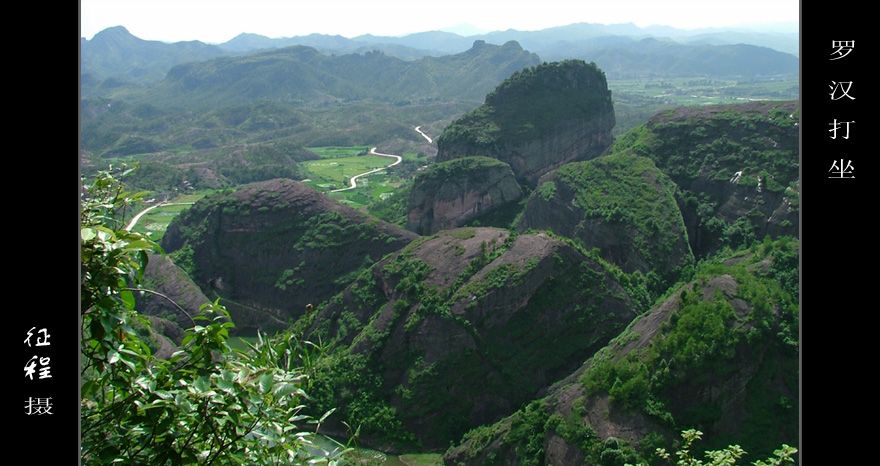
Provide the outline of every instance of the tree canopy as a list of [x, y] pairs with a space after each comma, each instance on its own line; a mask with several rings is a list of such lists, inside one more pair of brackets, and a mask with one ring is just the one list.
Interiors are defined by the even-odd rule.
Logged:
[[167, 465], [276, 464], [341, 464], [345, 449], [341, 446], [329, 452], [313, 443], [314, 432], [326, 416], [316, 419], [303, 412], [309, 382], [308, 372], [315, 350], [294, 328], [268, 339], [260, 338], [245, 351], [232, 349], [228, 344], [229, 330], [234, 327], [225, 308], [218, 302], [204, 303], [183, 340], [181, 349], [168, 360], [154, 357], [138, 330], [149, 329], [149, 321], [135, 309], [135, 293], [151, 292], [141, 287], [149, 253], [164, 253], [148, 236], [127, 230], [123, 221], [145, 193], [126, 192], [121, 179], [132, 171], [111, 169], [100, 172], [81, 194], [81, 444], [82, 464], [106, 464], [113, 463]]

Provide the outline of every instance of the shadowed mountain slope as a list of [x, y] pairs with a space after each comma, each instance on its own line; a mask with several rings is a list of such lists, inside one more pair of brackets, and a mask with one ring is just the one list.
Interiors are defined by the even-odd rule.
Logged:
[[318, 305], [344, 289], [360, 272], [389, 253], [398, 250], [418, 236], [339, 204], [303, 184], [287, 179], [277, 179], [245, 186], [235, 191], [205, 197], [172, 221], [163, 237], [162, 246], [207, 294], [223, 298], [239, 330], [246, 333], [259, 329], [270, 333], [302, 315], [308, 304]]
[[497, 424], [474, 429], [444, 455], [446, 464], [466, 465], [537, 464], [635, 464], [653, 459], [655, 447], [673, 448], [672, 443], [682, 429], [695, 428], [705, 433], [707, 441], [701, 447], [711, 451], [736, 443], [748, 451], [747, 462], [770, 455], [781, 444], [798, 444], [798, 318], [797, 285], [789, 279], [797, 274], [797, 241], [790, 238], [774, 242], [770, 241], [724, 260], [703, 265], [693, 281], [677, 289], [667, 299], [639, 318], [576, 372], [553, 386], [545, 396]]
[[491, 228], [465, 228], [448, 230], [412, 242], [407, 248], [374, 265], [312, 319], [309, 338], [334, 347], [318, 378], [314, 394], [319, 410], [332, 406], [341, 409], [336, 422], [360, 423], [362, 439], [390, 448], [417, 443], [430, 450], [442, 449], [472, 427], [501, 419], [580, 364], [613, 337], [637, 314], [638, 305], [629, 298], [627, 277], [605, 263], [583, 253], [565, 241], [543, 234], [512, 236], [509, 231]]
[[677, 200], [684, 219], [692, 249], [699, 259], [727, 246], [735, 248], [766, 236], [799, 236], [799, 113], [800, 103], [796, 101], [769, 102], [762, 101], [742, 104], [684, 107], [662, 112], [619, 138], [608, 152], [613, 153], [631, 153], [650, 158], [678, 187]]

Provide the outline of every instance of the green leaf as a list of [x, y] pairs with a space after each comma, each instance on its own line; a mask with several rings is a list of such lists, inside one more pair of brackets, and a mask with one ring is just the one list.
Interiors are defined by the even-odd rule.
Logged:
[[122, 299], [123, 303], [127, 309], [134, 310], [135, 308], [135, 300], [134, 296], [132, 292], [128, 290], [124, 290], [119, 293], [121, 299]]
[[318, 420], [319, 424], [323, 424], [328, 417], [334, 412], [336, 411], [336, 408], [332, 408], [322, 415], [322, 417]]
[[173, 394], [172, 393], [165, 390], [159, 390], [151, 392], [153, 393], [153, 394], [163, 400], [168, 400], [173, 398]]
[[192, 386], [194, 387], [196, 391], [201, 392], [205, 392], [210, 390], [211, 386], [210, 382], [204, 377], [200, 377], [195, 379]]
[[286, 383], [281, 385], [275, 389], [273, 395], [277, 397], [281, 397], [295, 393], [299, 392], [300, 394], [304, 394], [299, 388], [298, 384], [290, 383]]
[[262, 393], [266, 394], [271, 392], [274, 385], [274, 379], [272, 373], [267, 373], [262, 375], [259, 379], [259, 383]]
[[216, 383], [218, 388], [228, 393], [232, 393], [235, 389], [235, 384], [231, 381], [219, 378]]

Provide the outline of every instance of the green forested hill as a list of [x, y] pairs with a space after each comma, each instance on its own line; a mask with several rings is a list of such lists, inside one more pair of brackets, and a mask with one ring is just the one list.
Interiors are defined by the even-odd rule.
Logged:
[[659, 294], [689, 272], [694, 263], [694, 255], [689, 245], [687, 232], [675, 197], [676, 185], [647, 158], [625, 153], [618, 153], [586, 161], [567, 164], [541, 178], [535, 192], [530, 198], [517, 224], [518, 231], [548, 230], [579, 241], [588, 249], [596, 248], [601, 256], [629, 273], [638, 272], [647, 276], [652, 293]]
[[[146, 283], [161, 283], [148, 273], [187, 274], [208, 299], [219, 298], [237, 324], [207, 343], [219, 351], [227, 336], [279, 331], [252, 361], [302, 371], [302, 410], [322, 414], [321, 432], [388, 451], [446, 451], [446, 464], [596, 464], [612, 466], [649, 459], [651, 447], [666, 446], [685, 428], [705, 430], [711, 448], [739, 442], [758, 455], [797, 439], [797, 363], [799, 222], [798, 101], [681, 107], [661, 112], [614, 139], [614, 100], [600, 66], [580, 60], [544, 63], [512, 41], [498, 47], [479, 41], [458, 55], [406, 61], [378, 52], [334, 56], [301, 46], [176, 65], [158, 85], [109, 87], [82, 101], [82, 160], [85, 174], [109, 162], [140, 162], [131, 183], [140, 188], [191, 186], [216, 189], [172, 221], [162, 241], [170, 260], [148, 271]], [[365, 145], [374, 141], [392, 142], [432, 165], [398, 187], [409, 198], [389, 197], [383, 213], [411, 232], [345, 206], [297, 181], [305, 176], [300, 162], [318, 157], [323, 145]], [[493, 181], [495, 172], [504, 184], [504, 212], [486, 215], [494, 205], [479, 184]], [[96, 324], [88, 329], [113, 358], [115, 334]], [[233, 361], [229, 353], [196, 348], [200, 363]], [[235, 376], [246, 390], [299, 390], [299, 384], [263, 389], [247, 374]], [[454, 217], [467, 226], [423, 227], [419, 220]], [[431, 143], [412, 129], [425, 122], [444, 134]], [[83, 233], [101, 247], [108, 233], [96, 226]], [[137, 306], [129, 289], [109, 306]], [[90, 404], [96, 425], [104, 408], [97, 394]], [[198, 381], [199, 393], [211, 393], [212, 378]], [[230, 380], [217, 379], [219, 394]]]
[[637, 294], [638, 286], [614, 267], [558, 238], [542, 233], [515, 236], [506, 230], [491, 228], [461, 228], [425, 236], [373, 266], [319, 312], [310, 317], [310, 338], [325, 342], [334, 348], [315, 375], [314, 401], [320, 410], [338, 407], [335, 429], [341, 430], [343, 423], [360, 425], [364, 441], [393, 448], [440, 451], [471, 428], [500, 418], [533, 398], [536, 393], [580, 365], [582, 361], [614, 336], [636, 315], [639, 304], [633, 302], [630, 293]]
[[128, 99], [165, 107], [200, 109], [259, 101], [270, 101], [310, 107], [362, 100], [370, 100], [389, 103], [442, 100], [476, 100], [481, 98], [499, 82], [515, 71], [541, 63], [537, 55], [525, 51], [513, 41], [498, 47], [478, 40], [471, 49], [460, 54], [406, 61], [373, 50], [362, 54], [326, 55], [311, 47], [294, 46], [238, 57], [222, 57], [200, 62], [191, 62], [173, 67], [162, 81], [131, 93]]
[[691, 245], [697, 257], [703, 257], [725, 246], [735, 247], [747, 245], [766, 236], [799, 235], [799, 101], [768, 102], [764, 101], [734, 105], [683, 107], [659, 113], [640, 126], [620, 137], [610, 149], [610, 153], [634, 153], [650, 159], [678, 185], [677, 197], [688, 231]]
[[550, 389], [548, 394], [495, 425], [474, 429], [446, 453], [446, 464], [480, 465], [509, 464], [556, 464], [565, 457], [565, 464], [621, 464], [653, 461], [655, 447], [669, 448], [680, 430], [694, 428], [704, 432], [709, 440], [705, 446], [708, 451], [736, 443], [749, 453], [749, 461], [770, 455], [781, 444], [797, 445], [799, 426], [798, 302], [797, 293], [798, 242], [790, 237], [774, 241], [767, 240], [744, 251], [719, 257], [700, 265], [692, 281], [669, 290], [668, 297], [632, 322], [617, 338], [587, 361], [583, 367]]

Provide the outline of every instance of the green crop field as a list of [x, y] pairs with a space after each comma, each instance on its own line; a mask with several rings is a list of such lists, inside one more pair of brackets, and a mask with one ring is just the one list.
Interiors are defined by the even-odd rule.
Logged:
[[151, 209], [139, 219], [133, 230], [140, 233], [149, 233], [151, 237], [154, 241], [160, 241], [165, 231], [175, 216], [181, 212], [186, 210], [195, 202], [209, 193], [209, 191], [197, 193], [191, 193], [179, 196], [174, 199], [169, 201], [169, 205], [162, 205]]
[[[370, 146], [355, 146], [351, 147], [325, 147], [309, 149], [323, 157], [323, 159], [303, 162], [302, 166], [307, 170], [308, 178], [302, 182], [330, 196], [339, 202], [355, 208], [362, 208], [393, 191], [399, 184], [397, 177], [385, 171], [381, 171], [357, 178], [357, 188], [336, 192], [331, 191], [349, 187], [350, 178], [375, 169], [390, 166], [395, 160], [388, 157], [367, 155]], [[419, 160], [418, 154], [402, 154], [403, 160]]]
[[309, 179], [323, 183], [330, 182], [337, 184], [336, 188], [347, 187], [348, 180], [353, 176], [378, 168], [384, 167], [389, 165], [396, 160], [386, 157], [370, 155], [359, 156], [308, 161], [302, 163], [303, 167], [307, 169], [309, 174]]

